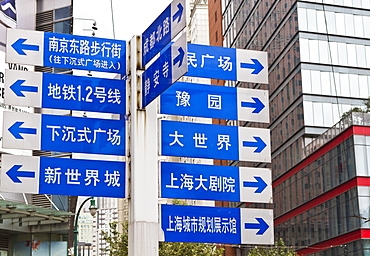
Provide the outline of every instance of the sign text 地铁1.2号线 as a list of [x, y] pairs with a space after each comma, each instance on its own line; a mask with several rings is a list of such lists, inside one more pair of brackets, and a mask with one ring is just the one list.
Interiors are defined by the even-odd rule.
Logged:
[[60, 109], [111, 113], [122, 114], [126, 114], [126, 82], [123, 80], [98, 78], [48, 73], [30, 72], [11, 70], [6, 70], [5, 83], [5, 103], [10, 105], [27, 106], [43, 108]]

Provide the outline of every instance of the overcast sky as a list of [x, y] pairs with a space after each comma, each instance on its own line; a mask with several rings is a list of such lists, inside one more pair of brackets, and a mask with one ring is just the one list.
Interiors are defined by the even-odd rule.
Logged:
[[113, 15], [115, 22], [115, 35], [116, 39], [128, 40], [132, 38], [132, 36], [141, 34], [154, 20], [171, 2], [171, 0], [95, 0], [76, 0], [74, 3], [74, 17], [77, 18], [93, 19], [97, 21], [98, 30], [95, 35], [98, 37], [113, 38], [112, 16], [111, 7], [111, 1], [113, 5]]

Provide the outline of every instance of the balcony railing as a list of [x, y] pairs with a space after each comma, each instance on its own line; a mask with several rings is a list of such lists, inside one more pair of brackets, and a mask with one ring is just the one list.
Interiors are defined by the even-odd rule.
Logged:
[[343, 118], [336, 124], [314, 140], [303, 149], [303, 158], [305, 158], [327, 143], [351, 126], [370, 126], [370, 113], [352, 112], [347, 116]]

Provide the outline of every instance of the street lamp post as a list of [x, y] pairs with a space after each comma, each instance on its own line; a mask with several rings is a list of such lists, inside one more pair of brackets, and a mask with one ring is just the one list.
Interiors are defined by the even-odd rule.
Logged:
[[78, 254], [78, 220], [81, 210], [86, 202], [90, 200], [90, 205], [89, 209], [90, 213], [93, 217], [96, 215], [98, 207], [95, 205], [95, 201], [94, 197], [90, 197], [86, 199], [85, 199], [79, 208], [76, 217], [75, 215], [74, 228], [74, 256], [77, 256]]

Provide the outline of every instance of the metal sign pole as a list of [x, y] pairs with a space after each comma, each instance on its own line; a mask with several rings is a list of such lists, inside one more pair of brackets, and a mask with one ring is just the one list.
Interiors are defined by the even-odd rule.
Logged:
[[129, 256], [158, 256], [158, 233], [159, 229], [158, 206], [158, 169], [157, 158], [158, 154], [156, 149], [158, 144], [156, 103], [151, 104], [145, 110], [139, 109], [139, 105], [140, 93], [137, 92], [141, 87], [139, 76], [142, 71], [138, 70], [141, 53], [139, 48], [140, 46], [140, 36], [133, 37], [129, 43], [130, 87], [130, 117], [129, 124], [131, 131], [129, 139], [129, 149], [128, 158], [130, 170], [130, 194], [128, 199], [129, 203], [129, 237], [128, 242]]

